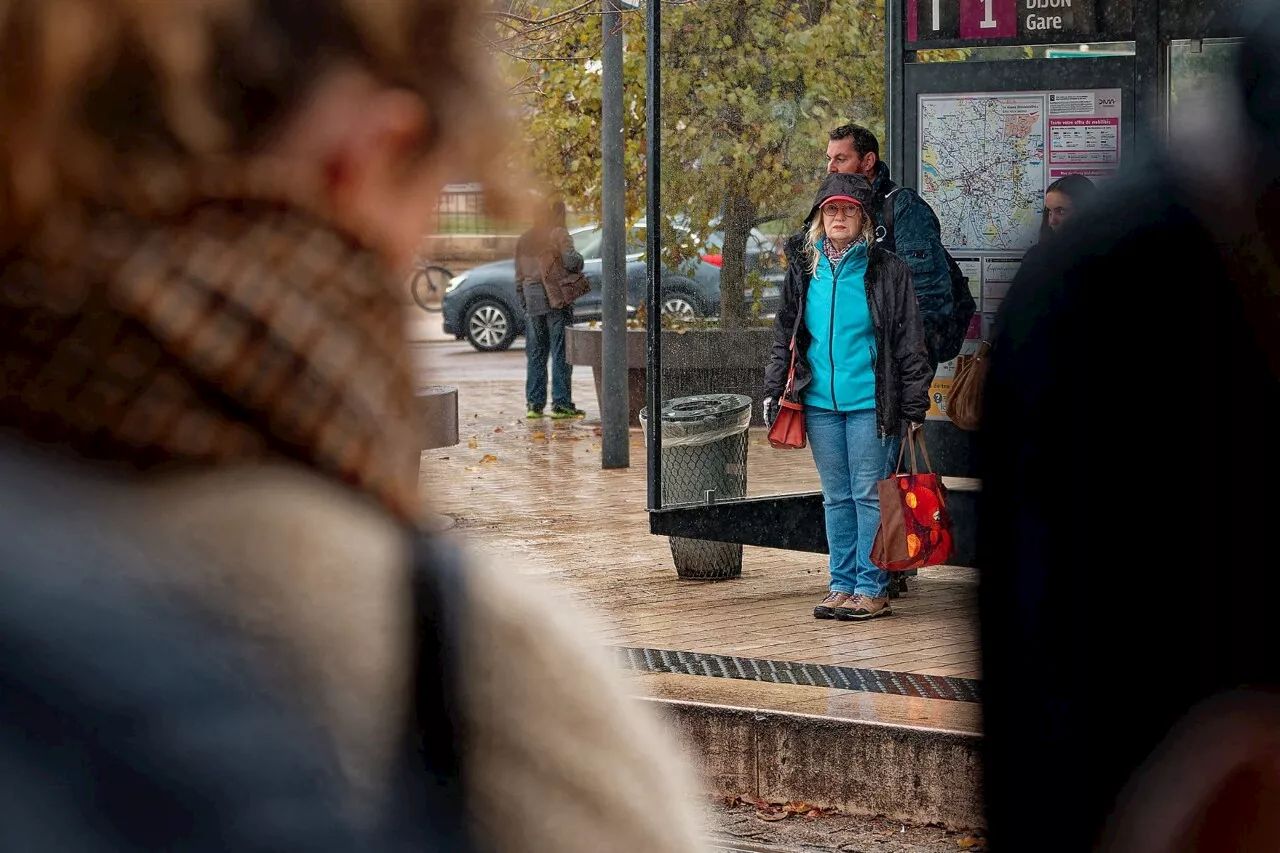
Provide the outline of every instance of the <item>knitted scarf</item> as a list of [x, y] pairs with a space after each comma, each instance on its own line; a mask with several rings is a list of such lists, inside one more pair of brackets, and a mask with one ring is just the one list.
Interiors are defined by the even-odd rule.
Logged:
[[59, 211], [4, 257], [0, 284], [0, 427], [16, 430], [39, 442], [69, 446], [82, 456], [143, 470], [286, 458], [298, 461], [367, 492], [402, 519], [415, 517], [419, 441], [415, 428], [413, 379], [402, 334], [400, 301], [378, 257], [303, 207], [260, 199], [206, 199], [159, 216], [80, 207]]

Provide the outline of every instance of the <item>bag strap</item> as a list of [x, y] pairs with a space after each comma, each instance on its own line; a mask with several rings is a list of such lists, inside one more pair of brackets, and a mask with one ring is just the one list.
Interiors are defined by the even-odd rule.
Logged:
[[917, 455], [917, 451], [924, 456], [925, 468], [925, 473], [934, 473], [922, 430], [919, 431], [908, 429], [905, 437], [900, 443], [898, 458], [895, 468], [895, 476], [902, 474], [902, 463], [904, 455], [909, 449], [910, 473], [913, 477], [919, 474]]
[[796, 337], [794, 332], [789, 347], [791, 353], [789, 369], [787, 379], [781, 399], [786, 399], [793, 391], [794, 387], [796, 364]]
[[412, 530], [412, 590], [415, 615], [415, 679], [410, 751], [416, 761], [404, 768], [396, 809], [404, 836], [422, 841], [425, 849], [462, 853], [475, 849], [468, 823], [464, 752], [469, 740], [464, 718], [461, 655], [465, 634], [463, 617], [467, 610], [464, 558], [460, 549], [444, 538]]

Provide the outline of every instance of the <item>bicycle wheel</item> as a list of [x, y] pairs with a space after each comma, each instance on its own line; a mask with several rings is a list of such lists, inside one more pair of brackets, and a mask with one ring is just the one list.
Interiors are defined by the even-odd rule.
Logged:
[[421, 309], [430, 312], [439, 312], [442, 308], [443, 299], [446, 287], [453, 276], [450, 270], [439, 266], [425, 266], [415, 271], [411, 284], [411, 292], [414, 300]]

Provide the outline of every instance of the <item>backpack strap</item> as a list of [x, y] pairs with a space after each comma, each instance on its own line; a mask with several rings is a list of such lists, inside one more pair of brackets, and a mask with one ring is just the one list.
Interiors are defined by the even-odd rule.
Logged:
[[415, 616], [415, 680], [408, 755], [411, 760], [404, 766], [397, 805], [398, 824], [397, 840], [422, 843], [417, 848], [448, 853], [467, 853], [475, 849], [469, 832], [464, 755], [469, 742], [461, 686], [463, 675], [461, 660], [467, 606], [463, 554], [455, 544], [421, 531], [412, 531], [412, 591]]
[[880, 223], [876, 229], [876, 242], [888, 251], [893, 251], [897, 248], [894, 232], [894, 197], [902, 188], [896, 187], [884, 196], [882, 206]]

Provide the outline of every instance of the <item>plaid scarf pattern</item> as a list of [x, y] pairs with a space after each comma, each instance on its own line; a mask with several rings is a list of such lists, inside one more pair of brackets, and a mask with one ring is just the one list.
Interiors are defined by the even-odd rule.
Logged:
[[119, 462], [137, 470], [287, 458], [304, 463], [369, 494], [403, 520], [417, 516], [417, 473], [411, 463], [419, 454], [412, 373], [401, 329], [401, 306], [380, 259], [318, 217], [291, 205], [266, 201], [211, 200], [160, 218], [113, 211], [62, 210], [7, 256], [0, 274], [0, 424], [41, 442], [64, 445], [89, 458]]

